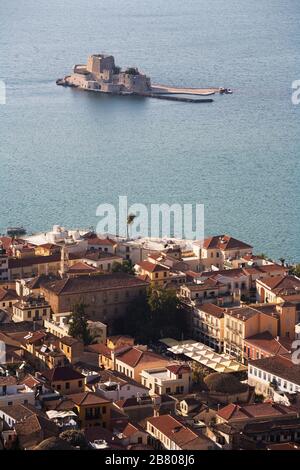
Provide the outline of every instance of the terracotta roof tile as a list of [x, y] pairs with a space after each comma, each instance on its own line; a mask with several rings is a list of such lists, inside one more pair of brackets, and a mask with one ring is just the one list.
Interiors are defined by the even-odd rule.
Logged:
[[109, 274], [90, 276], [84, 276], [60, 280], [49, 283], [44, 286], [45, 289], [58, 295], [85, 292], [90, 292], [118, 288], [143, 287], [147, 287], [148, 283], [142, 281], [136, 277], [125, 273], [112, 273], [114, 274]]
[[46, 378], [49, 382], [63, 381], [74, 380], [79, 380], [84, 378], [84, 376], [72, 368], [70, 367], [58, 367], [42, 372], [42, 376]]
[[111, 403], [111, 401], [100, 396], [95, 393], [91, 392], [81, 392], [83, 393], [79, 393], [68, 395], [68, 398], [74, 403], [78, 405], [104, 405], [110, 403]]

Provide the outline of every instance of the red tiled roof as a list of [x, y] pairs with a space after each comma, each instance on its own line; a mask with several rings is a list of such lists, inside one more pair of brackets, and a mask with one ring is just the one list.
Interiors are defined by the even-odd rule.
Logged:
[[289, 269], [285, 267], [277, 264], [269, 264], [271, 265], [256, 266], [243, 268], [244, 272], [251, 275], [256, 274], [265, 274], [277, 272], [280, 273], [287, 273]]
[[34, 388], [37, 385], [41, 384], [42, 382], [30, 374], [29, 374], [19, 383], [22, 384], [26, 385], [30, 388]]
[[95, 393], [91, 392], [81, 392], [83, 393], [79, 393], [68, 395], [68, 398], [73, 402], [78, 405], [102, 405], [110, 403], [111, 401], [100, 396]]
[[218, 235], [220, 236], [216, 236], [210, 237], [205, 239], [203, 243], [203, 247], [207, 249], [218, 249], [226, 251], [226, 250], [239, 249], [247, 249], [251, 250], [253, 247], [250, 245], [234, 238], [228, 235]]
[[216, 414], [227, 421], [234, 420], [246, 420], [256, 418], [267, 418], [278, 417], [288, 415], [295, 415], [296, 411], [288, 407], [282, 405], [269, 403], [256, 403], [242, 406], [235, 404], [230, 404], [220, 409]]
[[294, 276], [290, 275], [281, 275], [283, 276], [278, 276], [265, 278], [261, 281], [260, 282], [267, 286], [270, 290], [274, 290], [274, 292], [278, 294], [280, 293], [284, 294], [286, 292], [290, 291], [294, 291], [293, 293], [297, 294], [298, 290], [300, 294], [300, 279]]
[[108, 246], [112, 246], [116, 245], [116, 242], [113, 240], [109, 238], [98, 238], [96, 235], [95, 237], [89, 238], [88, 239], [88, 244], [91, 245], [99, 245]]
[[225, 308], [222, 308], [214, 304], [208, 303], [200, 306], [199, 309], [200, 310], [213, 316], [217, 318], [223, 318], [224, 316]]
[[161, 265], [162, 264], [156, 264], [146, 260], [138, 264], [139, 267], [143, 270], [150, 272], [160, 272], [167, 271], [170, 269], [166, 267]]
[[84, 376], [72, 368], [70, 367], [58, 367], [42, 372], [42, 376], [46, 378], [49, 382], [63, 381], [74, 380], [79, 380], [84, 378]]
[[68, 272], [72, 273], [73, 272], [86, 272], [91, 273], [96, 271], [96, 269], [86, 263], [82, 262], [77, 262], [70, 267], [68, 268]]
[[27, 344], [33, 344], [36, 342], [38, 342], [47, 336], [47, 333], [44, 331], [38, 331], [30, 333], [31, 336], [28, 338], [24, 337], [24, 342]]
[[151, 398], [152, 397], [146, 396], [148, 397], [142, 397], [138, 398], [136, 397], [132, 397], [121, 400], [119, 400], [115, 401], [115, 405], [120, 408], [122, 409], [131, 408], [129, 407], [143, 406], [141, 405], [153, 407], [153, 402]]
[[17, 382], [16, 377], [12, 376], [3, 376], [5, 377], [0, 377], [0, 386], [5, 386], [16, 385]]
[[81, 343], [81, 341], [79, 339], [71, 337], [71, 336], [66, 335], [59, 339], [60, 342], [65, 345], [69, 346], [73, 346], [75, 344]]
[[180, 447], [185, 446], [190, 443], [199, 438], [199, 435], [191, 429], [183, 424], [182, 422], [170, 415], [160, 415], [162, 416], [153, 417], [148, 419], [148, 423], [149, 423], [157, 429], [164, 435], [174, 442]]
[[155, 361], [159, 362], [164, 361], [167, 363], [168, 361], [164, 359], [164, 357], [150, 351], [143, 351], [137, 348], [137, 347], [133, 347], [123, 353], [122, 353], [117, 356], [117, 360], [118, 360], [126, 364], [130, 367], [136, 367], [138, 364], [143, 363], [147, 364], [147, 362], [155, 362]]
[[6, 301], [15, 300], [19, 298], [15, 290], [11, 289], [7, 289], [3, 288], [0, 287], [0, 301]]
[[190, 367], [188, 365], [180, 364], [173, 364], [166, 367], [172, 373], [177, 375], [181, 373], [187, 373], [191, 371]]
[[130, 422], [128, 423], [127, 423], [125, 427], [122, 431], [122, 434], [126, 437], [130, 437], [137, 433], [137, 432], [141, 432], [145, 433], [146, 432], [142, 427], [137, 424], [134, 424]]
[[0, 238], [0, 243], [1, 243], [3, 247], [6, 251], [7, 252], [9, 251], [13, 240], [12, 237], [7, 236], [3, 236], [1, 237]]
[[79, 293], [84, 292], [91, 292], [103, 290], [107, 290], [116, 288], [118, 289], [136, 287], [147, 287], [148, 283], [142, 281], [136, 277], [125, 273], [114, 273], [112, 274], [94, 275], [77, 277], [59, 280], [47, 284], [42, 286], [47, 290], [58, 295]]
[[251, 346], [263, 351], [269, 354], [273, 355], [284, 354], [288, 353], [291, 349], [291, 345], [292, 341], [287, 338], [280, 338], [278, 339], [273, 337], [269, 331], [266, 331], [252, 336], [245, 339], [245, 345]]
[[111, 358], [111, 354], [112, 350], [105, 345], [101, 343], [96, 343], [98, 344], [93, 344], [88, 346], [87, 349], [92, 352], [97, 353], [106, 357]]
[[277, 355], [269, 357], [250, 361], [248, 362], [255, 367], [284, 379], [300, 386], [300, 364], [294, 364], [289, 356], [283, 356]]
[[52, 436], [58, 436], [60, 432], [59, 428], [57, 427], [55, 423], [44, 417], [41, 415], [33, 414], [29, 416], [24, 420], [22, 422], [16, 423], [15, 428], [18, 438], [21, 447], [26, 448], [30, 447], [39, 443], [41, 439], [40, 432], [42, 433], [42, 440]]

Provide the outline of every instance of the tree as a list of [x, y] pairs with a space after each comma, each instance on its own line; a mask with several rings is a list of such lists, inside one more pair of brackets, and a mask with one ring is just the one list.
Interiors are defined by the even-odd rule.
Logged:
[[186, 313], [177, 296], [175, 291], [159, 289], [149, 289], [147, 295], [134, 300], [129, 306], [127, 310], [126, 317], [117, 320], [113, 326], [117, 334], [128, 334], [134, 337], [138, 342], [147, 343], [154, 341], [164, 337], [172, 337], [176, 339], [181, 339], [185, 331]]
[[74, 305], [72, 313], [70, 317], [69, 335], [82, 341], [86, 345], [90, 343], [91, 339], [90, 334], [88, 330], [88, 325], [85, 313], [85, 305], [82, 301]]
[[300, 277], [300, 264], [298, 264], [294, 265], [291, 269], [291, 274], [296, 276], [299, 277]]
[[86, 450], [91, 449], [91, 447], [83, 432], [79, 430], [66, 430], [59, 435], [59, 438], [65, 441], [69, 444], [74, 447], [79, 447], [81, 451], [82, 450]]
[[127, 240], [129, 237], [129, 226], [131, 226], [134, 221], [134, 220], [136, 217], [136, 215], [134, 214], [128, 214], [127, 219]]
[[113, 263], [112, 268], [112, 272], [123, 272], [134, 275], [135, 273], [132, 263], [130, 260], [124, 260], [123, 263], [115, 262]]

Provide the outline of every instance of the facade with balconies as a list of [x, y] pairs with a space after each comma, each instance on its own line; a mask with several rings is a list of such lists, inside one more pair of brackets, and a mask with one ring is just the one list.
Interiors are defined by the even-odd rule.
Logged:
[[206, 304], [193, 307], [192, 330], [193, 338], [209, 346], [219, 353], [223, 352], [224, 334], [224, 313], [225, 309], [213, 304], [208, 303]]
[[50, 304], [46, 301], [44, 297], [38, 296], [40, 297], [31, 297], [23, 298], [21, 301], [17, 302], [13, 305], [13, 316], [12, 318], [14, 322], [23, 322], [21, 321], [37, 322], [41, 323], [45, 320], [49, 320], [51, 315], [51, 309]]

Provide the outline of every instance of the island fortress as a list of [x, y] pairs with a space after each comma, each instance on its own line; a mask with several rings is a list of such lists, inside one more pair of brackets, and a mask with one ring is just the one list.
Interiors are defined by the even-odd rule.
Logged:
[[74, 66], [73, 73], [71, 76], [65, 78], [68, 84], [74, 85], [81, 88], [93, 90], [101, 90], [102, 92], [118, 94], [121, 92], [136, 93], [145, 93], [151, 91], [151, 79], [142, 73], [136, 68], [128, 68], [122, 71], [120, 67], [116, 66], [113, 55], [97, 54], [89, 56], [89, 57], [86, 65], [78, 64]]
[[[153, 85], [150, 78], [135, 67], [129, 67], [123, 70], [118, 66], [115, 65], [115, 61], [113, 55], [99, 54], [94, 54], [88, 57], [87, 64], [76, 64], [73, 69], [73, 73], [62, 79], [57, 80], [57, 85], [76, 87], [84, 90], [123, 95], [131, 94], [161, 98], [170, 99], [187, 100], [192, 101], [192, 99], [167, 96], [165, 95], [201, 95], [203, 96], [212, 95], [217, 92], [222, 93], [230, 93], [231, 91], [224, 88], [187, 88], [171, 87], [163, 85]], [[206, 101], [212, 101], [211, 99]]]

